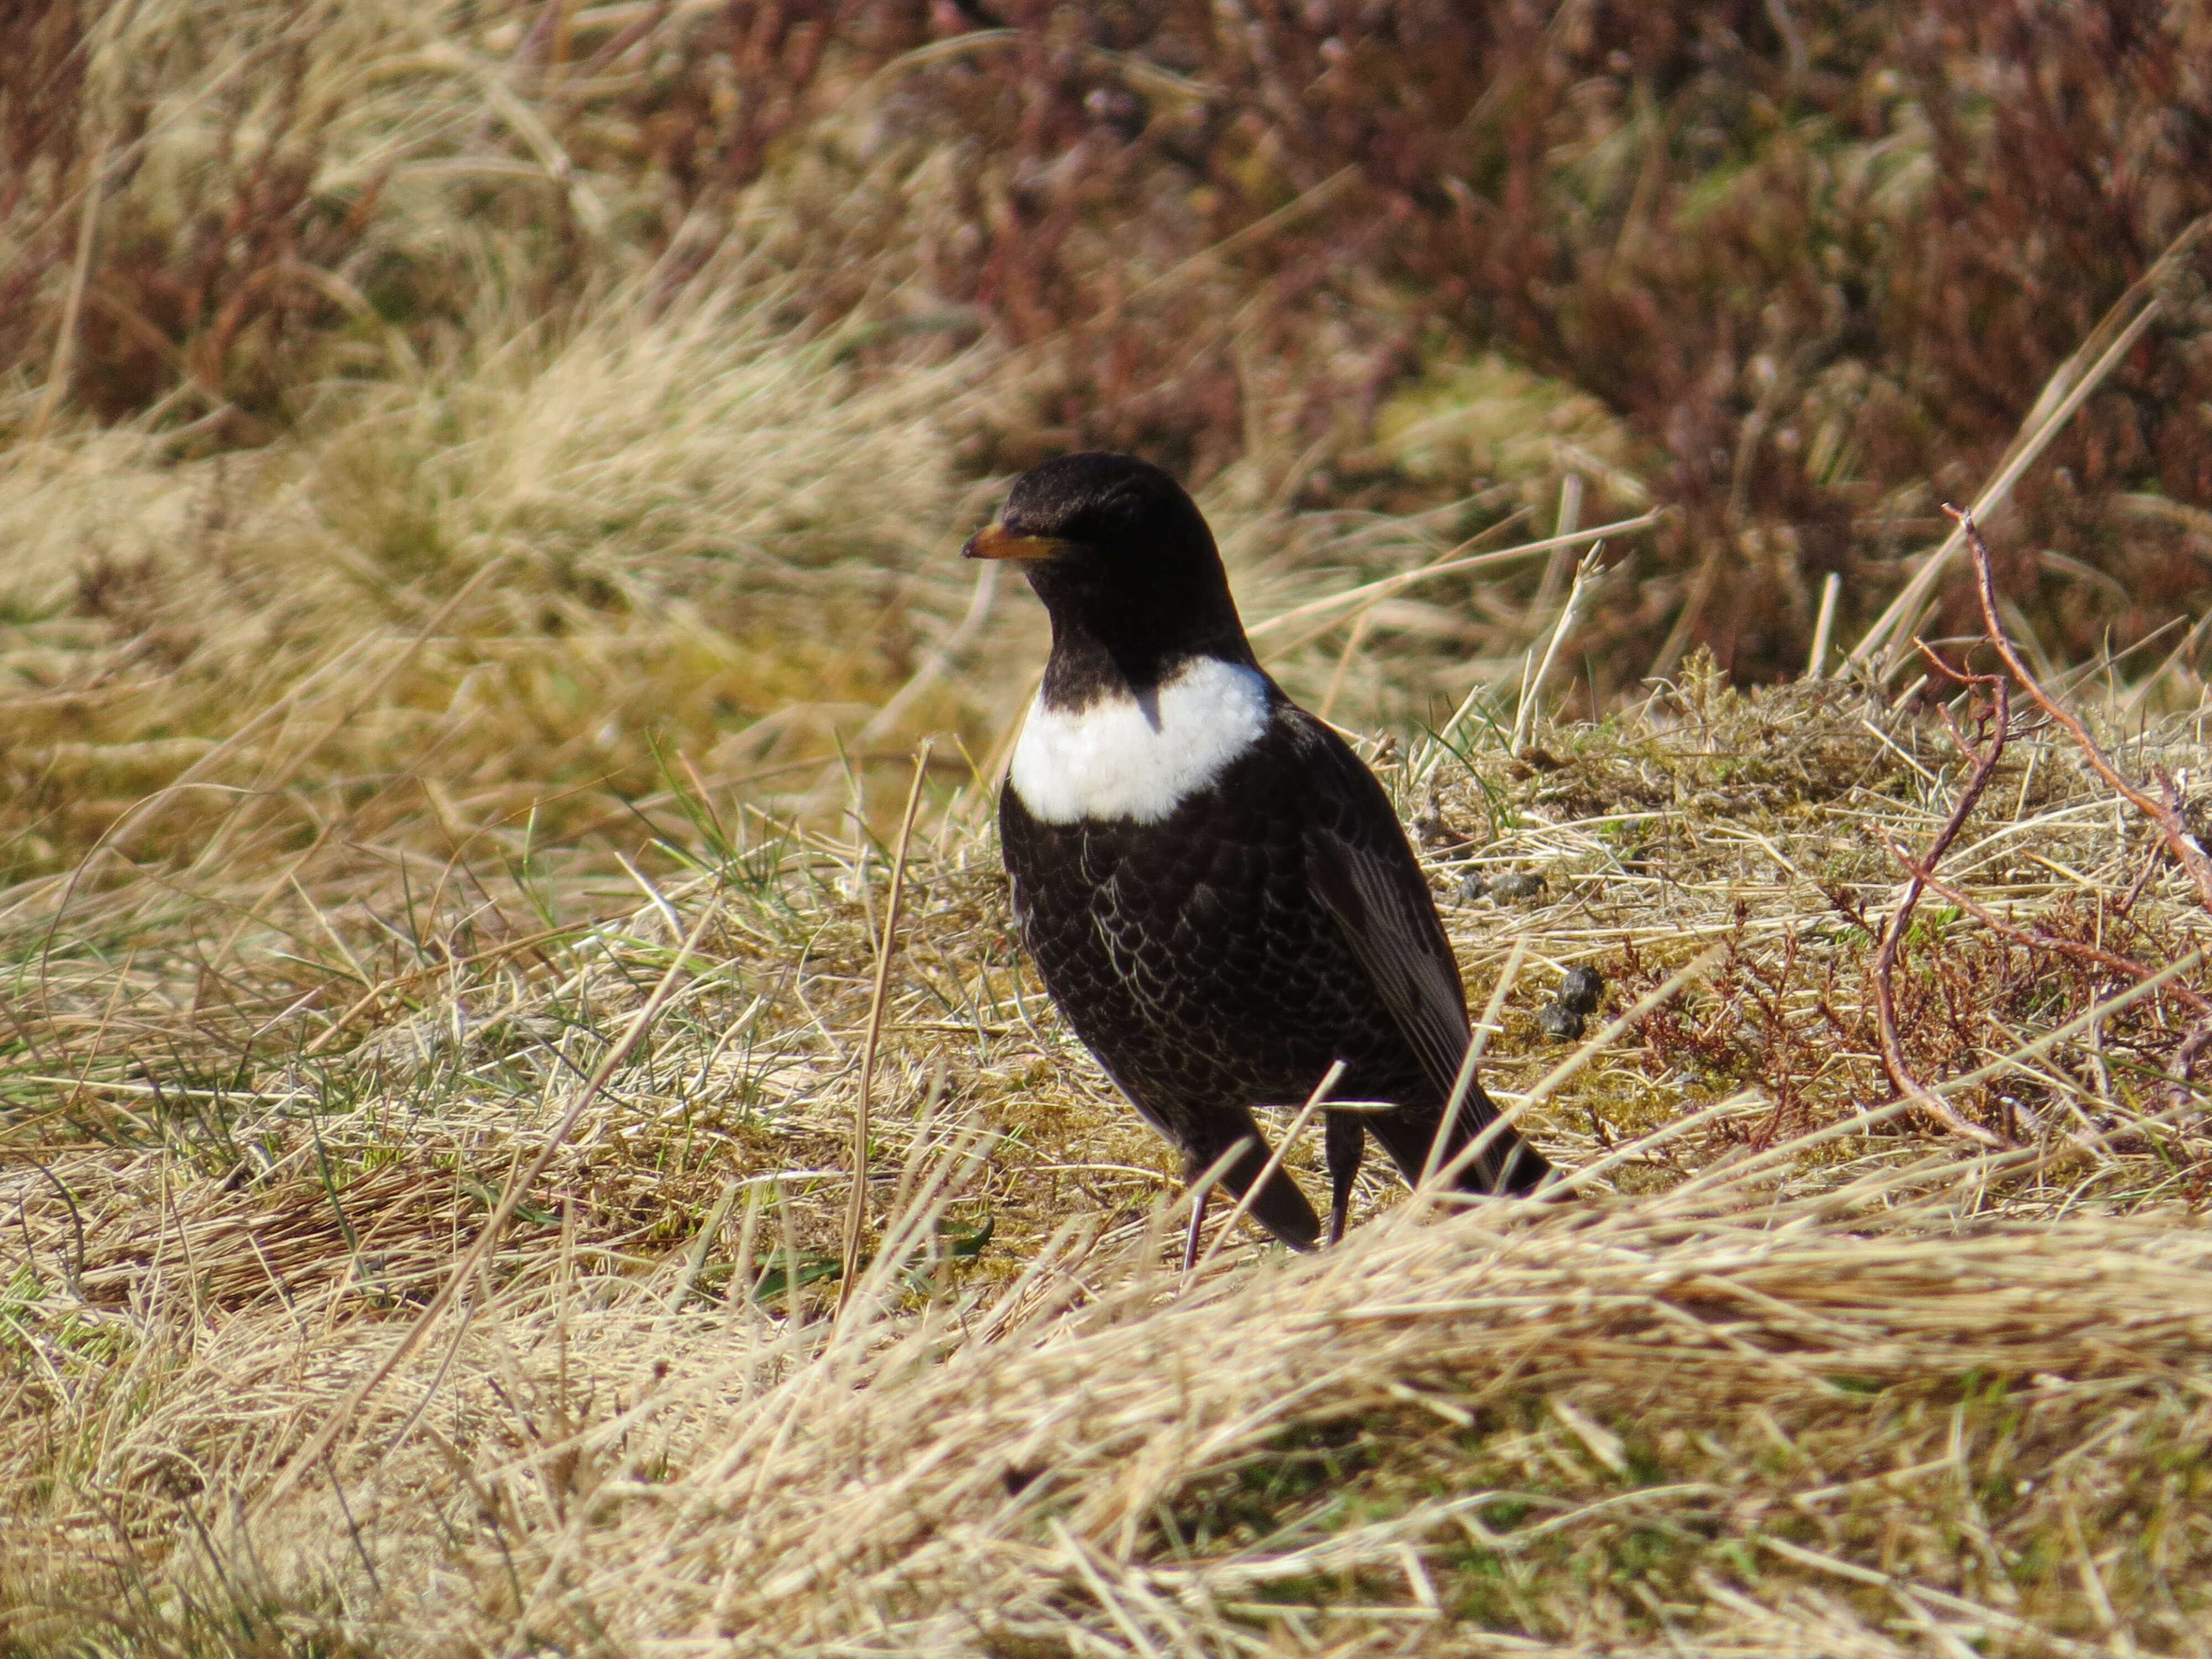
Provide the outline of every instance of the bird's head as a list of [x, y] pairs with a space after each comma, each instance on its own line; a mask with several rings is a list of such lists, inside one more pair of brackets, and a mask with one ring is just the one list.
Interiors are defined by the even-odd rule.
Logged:
[[1213, 537], [1195, 503], [1169, 473], [1144, 461], [1117, 454], [1085, 452], [1044, 463], [1017, 479], [998, 520], [973, 536], [962, 550], [967, 557], [1017, 561], [1054, 617], [1056, 633], [1082, 632], [1116, 649], [1134, 645], [1170, 656], [1203, 652], [1241, 657], [1249, 655]]

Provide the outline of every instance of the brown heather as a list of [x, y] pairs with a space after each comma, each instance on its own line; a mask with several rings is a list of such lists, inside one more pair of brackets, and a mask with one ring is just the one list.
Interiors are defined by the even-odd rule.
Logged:
[[[2203, 641], [2212, 532], [2210, 16], [2200, 6], [1160, 4], [30, 3], [0, 15], [0, 1653], [15, 1656], [860, 1655], [2203, 1655], [2212, 1644], [2212, 1140], [2202, 1105], [2212, 1020]], [[1568, 1173], [1572, 1201], [1456, 1208], [1370, 1176], [1342, 1249], [1292, 1260], [1243, 1232], [1182, 1284], [1170, 1164], [1057, 1020], [1013, 945], [988, 808], [1043, 635], [1033, 605], [951, 556], [1019, 465], [1090, 442], [1139, 447], [1193, 477], [1271, 669], [1360, 738], [1416, 834], [1486, 1031], [1486, 1079]], [[1537, 1011], [1577, 964], [1610, 986], [1582, 1043], [1543, 1037]], [[860, 1273], [842, 1282], [853, 1121], [872, 1100]], [[1986, 617], [1944, 501], [1973, 502], [1996, 556]], [[899, 817], [921, 738], [935, 738], [909, 842]], [[1466, 897], [1469, 875], [1541, 877], [1521, 898]], [[1806, 665], [1831, 572], [1830, 649]]]

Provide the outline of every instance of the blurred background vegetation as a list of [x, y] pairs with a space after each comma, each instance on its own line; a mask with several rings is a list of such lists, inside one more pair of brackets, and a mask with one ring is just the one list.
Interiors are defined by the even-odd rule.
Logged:
[[[1855, 640], [2003, 457], [2056, 372], [2147, 276], [2158, 302], [1996, 522], [2016, 626], [2048, 663], [2171, 668], [2162, 697], [2196, 701], [2194, 616], [2212, 601], [2212, 260], [2188, 236], [2212, 205], [2212, 6], [1688, 0], [1628, 5], [1380, 0], [1178, 0], [1075, 8], [1014, 0], [195, 0], [0, 3], [0, 874], [65, 867], [151, 791], [171, 790], [131, 826], [143, 843], [201, 834], [201, 787], [371, 804], [404, 775], [446, 789], [453, 822], [482, 823], [569, 788], [651, 789], [650, 732], [718, 784], [805, 793], [823, 757], [901, 753], [916, 729], [957, 728], [981, 765], [1019, 691], [1037, 625], [950, 557], [1012, 471], [1079, 445], [1135, 449], [1186, 475], [1222, 529], [1249, 613], [1263, 616], [1481, 538], [1492, 548], [1551, 533], [1564, 507], [1586, 526], [1661, 507], [1582, 606], [1553, 690], [1596, 713], [1704, 645], [1741, 682], [1802, 672], [1825, 578], [1840, 576], [1839, 646]], [[1348, 720], [1434, 724], [1474, 686], [1508, 683], [1556, 612], [1565, 568], [1540, 557], [1429, 583], [1280, 653], [1277, 671]], [[1958, 586], [1926, 627], [1968, 622]]]

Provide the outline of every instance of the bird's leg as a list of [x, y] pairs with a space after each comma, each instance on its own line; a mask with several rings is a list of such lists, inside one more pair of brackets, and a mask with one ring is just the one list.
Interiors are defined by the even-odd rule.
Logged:
[[1350, 1113], [1330, 1112], [1327, 1116], [1324, 1141], [1325, 1160], [1331, 1181], [1332, 1201], [1327, 1238], [1331, 1246], [1340, 1242], [1346, 1224], [1351, 1194], [1363, 1158], [1366, 1130], [1358, 1118]]
[[1186, 1243], [1182, 1261], [1182, 1273], [1187, 1275], [1194, 1269], [1197, 1258], [1202, 1228], [1212, 1189], [1210, 1183], [1198, 1188], [1194, 1198], [1192, 1212], [1187, 1231]]

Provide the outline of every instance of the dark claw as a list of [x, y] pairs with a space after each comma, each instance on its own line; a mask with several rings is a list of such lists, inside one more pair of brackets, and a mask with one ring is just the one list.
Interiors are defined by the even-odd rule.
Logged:
[[1349, 1202], [1364, 1155], [1366, 1132], [1358, 1118], [1346, 1114], [1330, 1113], [1327, 1118], [1324, 1145], [1326, 1163], [1331, 1177], [1332, 1203], [1327, 1239], [1332, 1246], [1340, 1242], [1347, 1224]]

